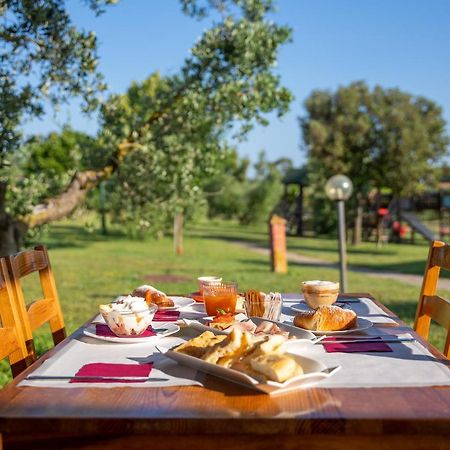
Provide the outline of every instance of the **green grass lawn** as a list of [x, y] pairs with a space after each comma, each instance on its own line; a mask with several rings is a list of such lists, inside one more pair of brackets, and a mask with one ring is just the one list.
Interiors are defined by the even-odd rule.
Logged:
[[[244, 239], [262, 243], [268, 242], [264, 227], [251, 227], [245, 228], [221, 222], [212, 222], [192, 227], [185, 234], [185, 251], [183, 255], [175, 255], [171, 238], [141, 241], [132, 240], [119, 233], [103, 236], [98, 233], [89, 233], [81, 226], [69, 221], [65, 221], [51, 226], [41, 241], [48, 246], [68, 332], [72, 332], [96, 312], [98, 304], [110, 301], [119, 294], [128, 293], [135, 287], [148, 281], [146, 276], [166, 274], [184, 276], [188, 280], [180, 283], [157, 283], [158, 288], [171, 293], [188, 293], [196, 290], [196, 277], [202, 275], [220, 275], [225, 279], [238, 281], [241, 290], [253, 288], [284, 292], [298, 292], [300, 281], [308, 279], [338, 279], [338, 272], [333, 269], [290, 264], [289, 273], [284, 275], [271, 273], [268, 258], [229, 242], [235, 239]], [[361, 273], [349, 273], [349, 285], [353, 292], [370, 292], [394, 311], [408, 323], [412, 325], [419, 291], [419, 287], [390, 280], [370, 278]], [[333, 258], [333, 241], [308, 239], [297, 245], [306, 247], [294, 250], [321, 257]], [[397, 264], [402, 258], [401, 253], [402, 247], [394, 247], [390, 250], [390, 245], [380, 256], [378, 265]], [[37, 348], [40, 354], [50, 346], [50, 338], [46, 329], [36, 335]], [[39, 295], [36, 287], [37, 279], [26, 279], [25, 294], [31, 300]], [[4, 385], [10, 377], [8, 365], [4, 360], [0, 368], [0, 385]], [[415, 257], [412, 249], [405, 248], [405, 260], [412, 260], [425, 251], [425, 247], [418, 247]], [[353, 257], [373, 265], [375, 257], [369, 254], [353, 254]], [[432, 343], [443, 346], [443, 333], [435, 332]], [[290, 238], [289, 244], [291, 250], [295, 245]]]
[[[376, 271], [386, 271], [422, 275], [423, 274], [429, 243], [419, 237], [415, 244], [405, 243], [400, 244], [390, 243], [378, 248], [374, 242], [364, 242], [357, 246], [347, 245], [348, 264], [352, 266], [366, 267]], [[332, 237], [300, 237], [292, 236], [287, 238], [287, 245], [290, 252], [322, 259], [327, 262], [338, 263], [338, 246], [337, 239]], [[268, 241], [267, 227], [261, 225], [245, 227], [224, 222], [218, 222], [210, 234], [223, 240], [239, 240], [250, 241], [257, 244], [267, 245]], [[209, 231], [209, 226], [199, 226], [195, 228], [201, 232]], [[442, 276], [450, 276], [450, 273], [443, 273]]]

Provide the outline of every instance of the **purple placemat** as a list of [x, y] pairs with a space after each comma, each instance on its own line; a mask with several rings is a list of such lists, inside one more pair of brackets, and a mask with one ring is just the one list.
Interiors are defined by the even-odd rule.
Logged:
[[[139, 377], [144, 378], [148, 377], [152, 369], [152, 363], [140, 364], [126, 364], [104, 363], [90, 363], [81, 367], [75, 375], [75, 377], [96, 377], [94, 376], [103, 377]], [[98, 380], [94, 379], [74, 379], [70, 380], [70, 383], [81, 383], [85, 382], [92, 383], [130, 383], [143, 382], [146, 380], [111, 380], [99, 378]]]
[[393, 352], [392, 348], [385, 343], [374, 339], [373, 342], [359, 342], [357, 341], [349, 343], [340, 343], [339, 340], [341, 339], [334, 337], [330, 337], [323, 340], [323, 345], [326, 351], [330, 353], [337, 352], [351, 353], [364, 352]]
[[108, 326], [109, 325], [103, 324], [96, 324], [96, 334], [97, 336], [108, 337], [115, 337], [128, 338], [132, 339], [137, 338], [148, 337], [155, 336], [156, 334], [150, 325], [142, 334], [138, 335], [123, 335], [119, 336], [112, 332]]

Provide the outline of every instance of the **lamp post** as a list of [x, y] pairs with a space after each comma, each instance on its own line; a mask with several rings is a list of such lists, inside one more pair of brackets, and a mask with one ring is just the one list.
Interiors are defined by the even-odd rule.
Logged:
[[353, 191], [353, 185], [350, 179], [344, 175], [333, 175], [327, 182], [325, 186], [325, 192], [330, 199], [336, 202], [338, 218], [339, 259], [340, 277], [340, 288], [341, 292], [347, 292], [346, 254], [346, 238], [345, 215], [345, 206], [344, 202], [350, 197]]

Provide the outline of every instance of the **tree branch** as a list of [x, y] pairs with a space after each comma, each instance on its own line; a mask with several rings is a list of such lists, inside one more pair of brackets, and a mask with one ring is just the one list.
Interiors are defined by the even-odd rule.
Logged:
[[103, 168], [99, 170], [88, 170], [76, 173], [64, 192], [53, 198], [47, 200], [42, 204], [34, 206], [32, 212], [24, 217], [20, 218], [21, 222], [28, 228], [34, 228], [68, 216], [80, 205], [84, 202], [87, 192], [96, 187], [100, 182], [113, 174], [118, 168], [124, 159], [130, 152], [136, 148], [142, 148], [142, 145], [134, 140], [133, 136], [141, 137], [149, 126], [160, 118], [172, 105], [180, 100], [185, 86], [174, 95], [172, 103], [167, 104], [162, 110], [153, 112], [141, 128], [137, 131], [131, 132], [127, 138], [117, 145], [116, 151]]

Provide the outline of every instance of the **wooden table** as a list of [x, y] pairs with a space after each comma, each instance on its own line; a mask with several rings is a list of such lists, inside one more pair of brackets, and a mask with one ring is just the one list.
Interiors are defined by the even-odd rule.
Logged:
[[[17, 387], [18, 382], [44, 360], [56, 352], [68, 342], [68, 338], [31, 367], [26, 372], [0, 391], [0, 431], [5, 449], [25, 448], [71, 449], [128, 449], [147, 448], [152, 450], [178, 448], [193, 450], [202, 448], [239, 449], [351, 449], [355, 448], [374, 449], [437, 449], [450, 448], [450, 387], [347, 389], [313, 388], [272, 398], [212, 377], [206, 377], [206, 387], [151, 388], [147, 389], [124, 387], [110, 389], [94, 388], [64, 389]], [[390, 315], [397, 320], [402, 331], [413, 332], [391, 312], [378, 303]], [[416, 336], [437, 357], [448, 362], [441, 353]], [[370, 297], [367, 293], [354, 295]], [[79, 336], [82, 327], [73, 336]]]

